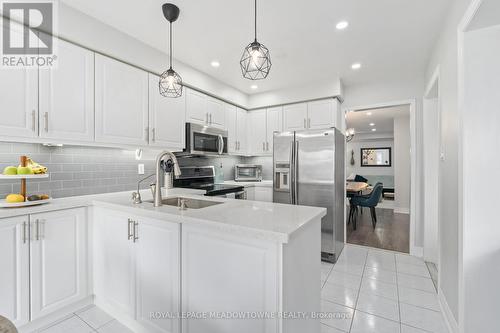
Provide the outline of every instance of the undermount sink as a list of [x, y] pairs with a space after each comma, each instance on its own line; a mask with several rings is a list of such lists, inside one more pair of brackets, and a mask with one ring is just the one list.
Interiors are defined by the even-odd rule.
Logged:
[[[172, 197], [170, 198], [162, 199], [162, 204], [165, 205], [173, 206], [177, 207], [182, 210], [189, 209], [200, 209], [216, 205], [222, 204], [224, 202], [219, 202], [204, 200], [195, 199], [183, 197]], [[153, 200], [148, 200], [149, 203], [153, 203]]]

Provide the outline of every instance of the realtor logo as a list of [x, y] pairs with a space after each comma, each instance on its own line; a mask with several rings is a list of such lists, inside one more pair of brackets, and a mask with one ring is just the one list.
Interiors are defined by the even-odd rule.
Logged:
[[54, 48], [55, 6], [56, 4], [54, 0], [48, 0], [42, 1], [32, 0], [28, 2], [16, 0], [4, 0], [1, 7], [3, 16], [2, 45], [2, 67], [52, 67], [56, 58], [54, 54]]

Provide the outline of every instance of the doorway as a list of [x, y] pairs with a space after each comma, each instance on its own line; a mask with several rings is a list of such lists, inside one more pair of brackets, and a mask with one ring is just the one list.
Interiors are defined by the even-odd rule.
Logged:
[[346, 114], [346, 127], [354, 131], [354, 136], [346, 145], [346, 165], [348, 205], [347, 209], [348, 213], [346, 232], [346, 242], [348, 243], [401, 252], [410, 253], [412, 230], [411, 212], [412, 208], [412, 126], [411, 117], [412, 103], [394, 103], [372, 107], [368, 107], [351, 110]]

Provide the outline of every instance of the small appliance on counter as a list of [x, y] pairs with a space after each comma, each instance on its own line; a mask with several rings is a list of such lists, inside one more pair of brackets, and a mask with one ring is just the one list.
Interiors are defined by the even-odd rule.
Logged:
[[235, 181], [241, 182], [256, 181], [262, 181], [262, 165], [248, 164], [239, 164], [235, 165]]
[[215, 170], [214, 166], [204, 166], [198, 167], [191, 166], [187, 167], [181, 167], [181, 175], [177, 178], [174, 179], [174, 187], [188, 188], [204, 190], [206, 191], [205, 196], [212, 196], [229, 197], [237, 199], [245, 199], [245, 192], [243, 186], [216, 184], [215, 181]]

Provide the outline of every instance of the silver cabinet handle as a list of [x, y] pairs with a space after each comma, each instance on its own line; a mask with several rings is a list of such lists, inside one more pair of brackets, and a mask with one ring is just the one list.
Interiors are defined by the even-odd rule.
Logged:
[[148, 142], [149, 142], [149, 127], [146, 127], [144, 131], [145, 131], [145, 137], [146, 135], [145, 141]]
[[35, 132], [36, 130], [36, 111], [33, 109], [31, 114], [32, 118], [32, 131]]
[[128, 240], [131, 240], [133, 237], [132, 232], [132, 228], [131, 228], [134, 221], [129, 218], [128, 221], [128, 229], [127, 227], [128, 235]]
[[212, 114], [209, 115], [210, 122], [208, 123], [212, 124]]
[[26, 222], [23, 222], [22, 231], [22, 238], [23, 244], [25, 244], [27, 240], [26, 229], [27, 229]]
[[264, 152], [265, 150], [265, 142], [262, 143], [263, 149]]
[[209, 124], [209, 114], [207, 111], [206, 116], [206, 124]]
[[49, 123], [48, 125], [49, 116], [48, 112], [46, 112], [44, 113], [45, 127], [45, 132], [49, 132], [48, 131]]
[[269, 151], [269, 142], [266, 142], [266, 150]]
[[240, 148], [240, 141], [237, 141], [237, 149], [239, 152]]
[[312, 127], [311, 126], [311, 120], [312, 119], [308, 118], [308, 128]]
[[305, 117], [304, 120], [304, 128], [307, 128], [307, 121]]
[[155, 142], [156, 138], [156, 132], [155, 128], [152, 128], [152, 141]]
[[36, 233], [35, 240], [40, 240], [40, 230], [39, 226], [40, 224], [38, 219], [36, 220], [35, 221], [35, 225]]
[[40, 240], [44, 240], [45, 238], [45, 219], [44, 221], [43, 219], [39, 221], [39, 238]]
[[138, 234], [138, 223], [135, 221], [133, 221], [133, 241], [134, 243], [139, 239]]

